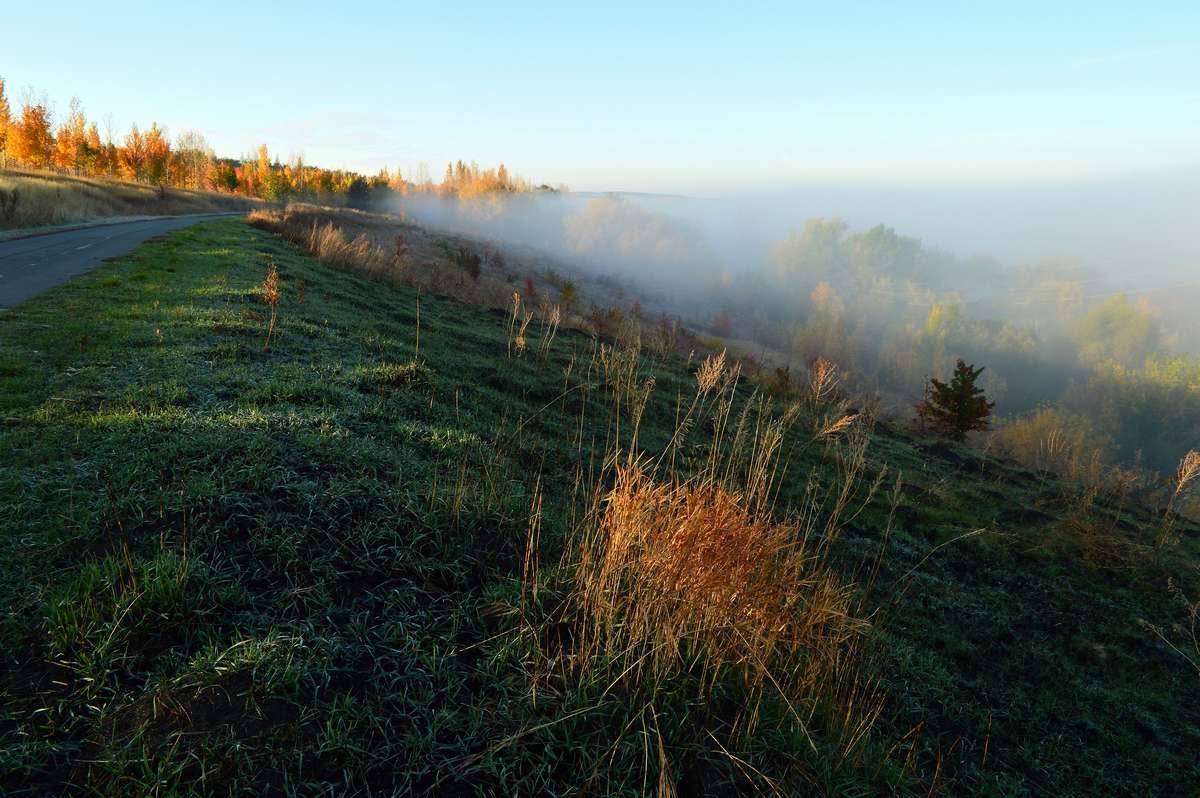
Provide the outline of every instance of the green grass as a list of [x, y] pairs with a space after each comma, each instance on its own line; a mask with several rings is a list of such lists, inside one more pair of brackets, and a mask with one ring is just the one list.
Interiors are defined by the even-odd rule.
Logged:
[[[417, 295], [326, 269], [283, 242], [234, 219], [175, 232], [0, 317], [0, 793], [13, 794], [423, 793], [432, 795], [565, 793], [638, 794], [657, 783], [658, 757], [638, 695], [553, 674], [564, 573], [548, 566], [534, 626], [523, 622], [519, 581], [535, 488], [544, 490], [541, 562], [556, 562], [569, 526], [577, 471], [589, 471], [611, 432], [607, 410], [577, 386], [595, 344], [581, 333], [561, 331], [546, 358], [506, 359], [507, 317], [421, 295], [419, 354], [416, 345]], [[731, 682], [703, 702], [683, 683], [660, 697], [653, 711], [681, 795], [762, 790], [750, 766], [780, 780], [784, 791], [1024, 795], [1189, 794], [1200, 780], [1200, 681], [1186, 663], [1138, 626], [1138, 618], [1168, 626], [1182, 617], [1165, 590], [1168, 574], [1195, 588], [1197, 529], [1182, 525], [1183, 542], [1160, 563], [1141, 557], [1128, 566], [1094, 561], [1064, 530], [1072, 486], [956, 446], [920, 440], [881, 425], [869, 450], [873, 466], [905, 477], [888, 537], [889, 499], [881, 494], [859, 513], [837, 546], [836, 559], [851, 577], [882, 550], [880, 577], [866, 605], [875, 612], [870, 667], [889, 697], [865, 757], [843, 765], [817, 730], [812, 744], [781, 723], [764, 722], [752, 739], [722, 735], [739, 697]], [[693, 391], [687, 363], [643, 362], [657, 383], [642, 422], [642, 446], [659, 450], [673, 429], [677, 396]], [[796, 440], [779, 500], [782, 510], [803, 505], [808, 476], [832, 484], [838, 469], [833, 451]], [[1122, 540], [1152, 537], [1157, 520], [1150, 512], [1101, 500], [1090, 513]], [[284, 300], [269, 351], [263, 349], [269, 312], [256, 291], [271, 261], [278, 265]], [[294, 301], [297, 280], [307, 283], [305, 304]], [[721, 752], [707, 728], [747, 766]]]

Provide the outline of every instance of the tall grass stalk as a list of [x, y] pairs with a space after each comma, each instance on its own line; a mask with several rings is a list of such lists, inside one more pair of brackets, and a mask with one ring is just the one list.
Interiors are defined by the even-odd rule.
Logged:
[[270, 316], [266, 339], [264, 343], [263, 352], [267, 351], [277, 318], [278, 306], [280, 295], [280, 290], [277, 266], [273, 262], [269, 268], [262, 287], [263, 300], [270, 306]]

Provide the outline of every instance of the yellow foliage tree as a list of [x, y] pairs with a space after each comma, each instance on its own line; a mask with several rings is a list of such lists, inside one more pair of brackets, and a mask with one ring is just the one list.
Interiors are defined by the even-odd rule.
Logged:
[[54, 166], [77, 173], [83, 170], [87, 157], [87, 134], [86, 121], [77, 99], [72, 99], [70, 113], [59, 129], [53, 158]]
[[120, 148], [118, 155], [121, 168], [126, 177], [136, 180], [140, 180], [144, 174], [146, 159], [146, 150], [144, 138], [135, 123], [125, 138], [124, 146]]
[[86, 169], [89, 174], [96, 175], [108, 174], [109, 170], [107, 162], [107, 151], [101, 141], [95, 122], [89, 124], [86, 134]]
[[3, 78], [0, 78], [0, 167], [7, 166], [7, 153], [8, 133], [11, 122], [11, 110], [5, 94], [5, 86]]
[[49, 113], [43, 103], [26, 102], [22, 108], [20, 119], [15, 125], [10, 125], [8, 148], [9, 152], [19, 163], [36, 168], [44, 168], [50, 165], [54, 151], [54, 141], [51, 130]]
[[145, 180], [154, 184], [164, 184], [168, 176], [168, 170], [171, 153], [170, 146], [164, 131], [154, 123], [144, 135], [145, 161]]

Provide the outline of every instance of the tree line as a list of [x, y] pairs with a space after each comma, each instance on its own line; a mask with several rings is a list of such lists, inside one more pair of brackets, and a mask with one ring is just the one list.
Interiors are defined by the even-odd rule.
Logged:
[[353, 205], [364, 206], [380, 194], [422, 192], [465, 198], [494, 193], [514, 193], [534, 190], [530, 182], [511, 175], [503, 164], [493, 170], [459, 160], [448, 165], [440, 185], [427, 178], [408, 180], [397, 171], [382, 169], [373, 176], [342, 169], [328, 169], [304, 163], [300, 156], [283, 163], [272, 157], [266, 144], [260, 145], [252, 156], [237, 159], [217, 157], [201, 133], [187, 130], [172, 141], [166, 130], [155, 123], [144, 129], [135, 124], [119, 139], [108, 129], [102, 138], [97, 122], [87, 118], [77, 98], [72, 100], [65, 115], [56, 121], [47, 99], [34, 97], [31, 90], [17, 107], [6, 96], [4, 80], [0, 77], [0, 168], [15, 167], [39, 170], [53, 170], [78, 176], [130, 180], [159, 186], [220, 192], [277, 201], [299, 198], [342, 198]]
[[956, 374], [961, 362], [987, 364], [978, 385], [996, 405], [1004, 429], [1026, 424], [1031, 448], [1077, 439], [1104, 462], [1146, 466], [1167, 473], [1200, 439], [1200, 357], [1186, 348], [1186, 316], [1117, 292], [1096, 297], [1104, 282], [1077, 264], [1050, 260], [1012, 270], [986, 259], [961, 259], [880, 225], [854, 234], [841, 219], [813, 219], [777, 247], [767, 266], [709, 286], [716, 312], [709, 327], [719, 334], [756, 341], [799, 364], [824, 356], [855, 376], [864, 390], [878, 390], [902, 407], [917, 402], [930, 386], [929, 377]]

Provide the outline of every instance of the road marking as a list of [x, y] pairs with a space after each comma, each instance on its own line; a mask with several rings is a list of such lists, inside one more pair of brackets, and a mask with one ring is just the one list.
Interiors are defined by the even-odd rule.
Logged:
[[92, 246], [93, 246], [94, 241], [93, 243], [86, 244], [75, 248], [75, 251], [78, 251], [86, 249]]

